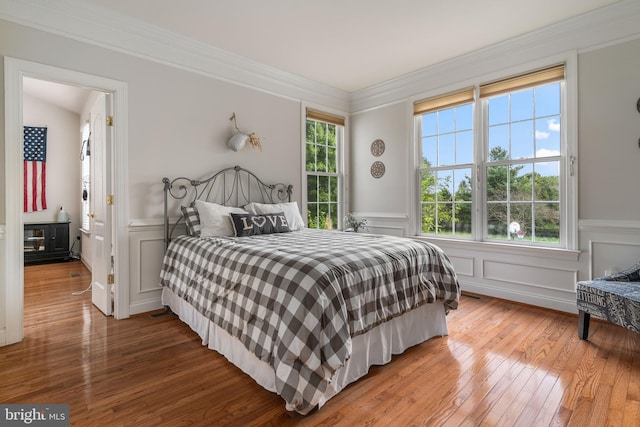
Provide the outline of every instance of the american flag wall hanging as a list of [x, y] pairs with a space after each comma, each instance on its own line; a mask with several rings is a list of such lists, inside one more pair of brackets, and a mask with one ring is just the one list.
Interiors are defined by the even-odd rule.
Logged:
[[31, 212], [43, 210], [47, 209], [46, 198], [46, 151], [47, 127], [38, 127], [24, 126], [24, 212]]

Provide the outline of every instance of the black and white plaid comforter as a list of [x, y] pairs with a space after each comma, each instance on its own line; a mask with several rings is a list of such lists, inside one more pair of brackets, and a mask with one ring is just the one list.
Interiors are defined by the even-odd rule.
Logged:
[[375, 235], [303, 229], [299, 231], [238, 238], [198, 238], [183, 236], [174, 239], [165, 254], [160, 282], [195, 307], [198, 311], [241, 341], [247, 349], [272, 366], [276, 375], [276, 389], [287, 403], [287, 408], [305, 414], [314, 408], [326, 388], [330, 377], [351, 355], [351, 338], [423, 304], [441, 300], [447, 310], [456, 308], [460, 292], [456, 276], [448, 257], [437, 247], [418, 240]]

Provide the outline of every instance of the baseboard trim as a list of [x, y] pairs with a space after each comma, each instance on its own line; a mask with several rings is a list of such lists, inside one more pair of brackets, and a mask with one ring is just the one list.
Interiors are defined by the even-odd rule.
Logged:
[[509, 289], [483, 284], [461, 282], [461, 287], [463, 292], [467, 292], [478, 295], [483, 295], [535, 306], [564, 312], [577, 314], [577, 310], [575, 298], [571, 299], [557, 298], [547, 295], [538, 295], [516, 290]]

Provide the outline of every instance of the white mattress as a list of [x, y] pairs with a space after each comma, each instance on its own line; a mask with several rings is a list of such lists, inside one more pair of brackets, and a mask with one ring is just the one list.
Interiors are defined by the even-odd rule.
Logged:
[[[352, 355], [345, 365], [334, 373], [331, 384], [319, 402], [319, 408], [349, 384], [367, 374], [370, 367], [374, 365], [382, 365], [391, 361], [392, 355], [402, 353], [408, 348], [418, 344], [436, 336], [443, 336], [448, 334], [445, 312], [441, 301], [431, 304], [426, 304], [410, 312], [382, 324], [364, 334], [354, 337], [352, 341]], [[163, 288], [162, 304], [168, 306], [184, 322], [201, 337], [203, 345], [223, 355], [232, 363], [254, 379], [262, 387], [272, 392], [276, 392], [274, 371], [269, 364], [259, 359], [252, 353], [246, 350], [242, 343], [199, 313], [189, 304], [167, 288]]]

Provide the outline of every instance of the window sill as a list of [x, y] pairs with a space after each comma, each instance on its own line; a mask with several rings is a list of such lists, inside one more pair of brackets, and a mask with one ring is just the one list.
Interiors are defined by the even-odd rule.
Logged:
[[487, 252], [516, 255], [529, 257], [548, 258], [563, 261], [577, 262], [581, 252], [578, 250], [570, 250], [561, 248], [557, 248], [508, 244], [493, 242], [482, 242], [421, 236], [414, 236], [414, 238], [427, 241], [441, 247]]

